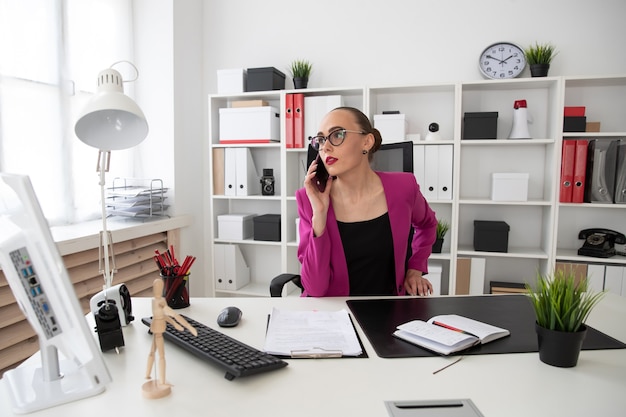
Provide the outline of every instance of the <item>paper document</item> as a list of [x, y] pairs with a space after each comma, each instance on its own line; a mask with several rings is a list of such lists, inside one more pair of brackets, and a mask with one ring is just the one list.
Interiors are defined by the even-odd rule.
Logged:
[[266, 336], [264, 351], [271, 354], [294, 357], [323, 357], [358, 356], [362, 354], [361, 346], [349, 316], [345, 309], [337, 311], [294, 311], [282, 310], [274, 308], [271, 313]]

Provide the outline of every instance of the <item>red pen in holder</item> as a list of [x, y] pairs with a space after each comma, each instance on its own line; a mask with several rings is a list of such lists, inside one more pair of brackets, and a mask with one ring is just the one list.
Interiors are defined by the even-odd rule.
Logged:
[[188, 288], [189, 282], [189, 273], [182, 275], [168, 275], [160, 274], [164, 282], [163, 296], [166, 300], [168, 306], [174, 309], [178, 309], [187, 307], [190, 305], [189, 300], [189, 292]]

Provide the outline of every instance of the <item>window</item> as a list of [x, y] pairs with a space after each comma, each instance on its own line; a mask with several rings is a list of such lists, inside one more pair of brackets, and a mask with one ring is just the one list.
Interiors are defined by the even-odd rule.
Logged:
[[[97, 165], [97, 150], [81, 143], [74, 133], [74, 122], [82, 106], [95, 90], [98, 72], [121, 60], [133, 61], [132, 26], [132, 1], [122, 0], [0, 0], [0, 171], [29, 175], [46, 216], [51, 225], [66, 224], [100, 217]], [[107, 175], [107, 183], [117, 176], [124, 176], [132, 154], [131, 150], [117, 152], [112, 156], [111, 170]], [[133, 67], [115, 66], [125, 80], [134, 78]], [[125, 93], [131, 95], [125, 85]]]

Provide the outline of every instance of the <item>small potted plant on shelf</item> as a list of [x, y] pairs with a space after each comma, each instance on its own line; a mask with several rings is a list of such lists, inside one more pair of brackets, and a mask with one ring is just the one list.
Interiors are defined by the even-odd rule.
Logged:
[[567, 272], [560, 269], [551, 274], [538, 274], [535, 292], [528, 283], [526, 287], [536, 318], [535, 328], [538, 338], [539, 356], [541, 361], [550, 365], [560, 367], [571, 367], [576, 366], [583, 341], [586, 335], [587, 329], [584, 323], [593, 308], [600, 300], [605, 292], [594, 293], [588, 289], [588, 278], [577, 279], [572, 271]]
[[550, 64], [552, 60], [558, 53], [553, 45], [549, 43], [540, 44], [536, 41], [535, 44], [524, 49], [524, 53], [528, 64], [529, 64], [532, 77], [544, 77], [548, 75]]
[[436, 231], [436, 239], [433, 245], [432, 249], [432, 253], [441, 253], [444, 240], [444, 238], [449, 229], [449, 223], [442, 220], [438, 220]]
[[306, 60], [297, 59], [292, 62], [290, 68], [290, 72], [292, 76], [295, 90], [296, 89], [306, 88], [308, 84], [308, 80], [312, 69], [312, 63]]

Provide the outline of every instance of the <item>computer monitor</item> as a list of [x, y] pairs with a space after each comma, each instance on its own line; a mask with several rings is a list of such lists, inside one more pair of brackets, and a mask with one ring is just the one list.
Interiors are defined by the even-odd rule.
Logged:
[[4, 378], [9, 389], [14, 411], [18, 413], [27, 413], [91, 396], [104, 391], [111, 378], [96, 341], [94, 332], [90, 330], [67, 272], [32, 187], [29, 177], [0, 173], [0, 265], [18, 304], [38, 336], [40, 348], [41, 364], [27, 362], [14, 369], [4, 373]]
[[[383, 143], [378, 151], [375, 152], [371, 165], [374, 170], [392, 172], [414, 172], [413, 159], [413, 142], [408, 141], [393, 143]], [[317, 151], [313, 149], [309, 144], [307, 156], [307, 168], [317, 155]]]
[[409, 141], [404, 142], [390, 143], [383, 143], [378, 151], [374, 153], [373, 159], [371, 165], [373, 169], [377, 171], [398, 172], [414, 172], [413, 161], [413, 142]]

